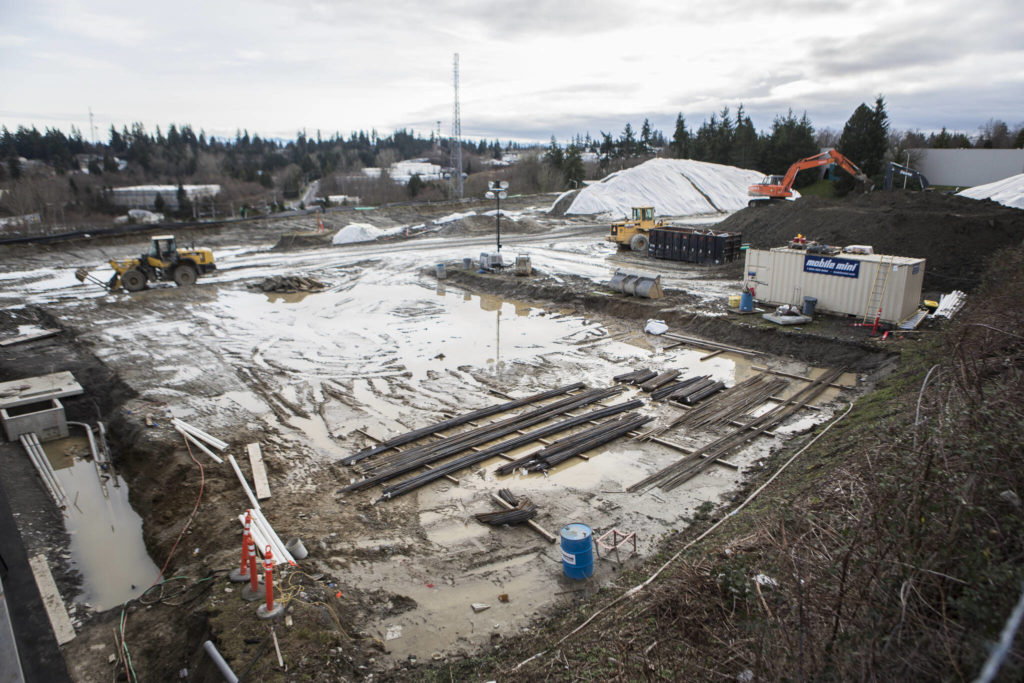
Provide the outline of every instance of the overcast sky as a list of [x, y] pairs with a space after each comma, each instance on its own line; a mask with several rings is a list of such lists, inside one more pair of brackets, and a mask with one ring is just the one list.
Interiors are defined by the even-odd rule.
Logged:
[[931, 131], [943, 126], [972, 134], [993, 116], [1013, 126], [1024, 122], [1024, 8], [1019, 0], [721, 0], [690, 1], [523, 0], [500, 3], [488, 0], [239, 2], [220, 0], [166, 2], [83, 0], [0, 0], [0, 124], [80, 129], [88, 139], [90, 106], [102, 139], [111, 125], [189, 123], [216, 135], [232, 135], [240, 127], [264, 136], [292, 138], [302, 128], [310, 134], [408, 128], [427, 136], [440, 123], [445, 136], [451, 132], [453, 101], [453, 53], [460, 53], [461, 122], [464, 136], [539, 141], [604, 130], [618, 135], [628, 120], [637, 130], [645, 117], [671, 137], [677, 111], [694, 127], [721, 107], [743, 104], [759, 130], [768, 128], [777, 113], [806, 111], [815, 126], [840, 129], [857, 105], [883, 93], [893, 127]]

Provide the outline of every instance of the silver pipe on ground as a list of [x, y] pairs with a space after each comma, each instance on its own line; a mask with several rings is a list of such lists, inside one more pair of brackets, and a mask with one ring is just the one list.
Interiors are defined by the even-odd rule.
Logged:
[[57, 506], [63, 508], [67, 503], [67, 494], [57, 479], [49, 460], [42, 448], [37, 436], [33, 433], [20, 435], [19, 439], [43, 482], [45, 488]]
[[101, 490], [105, 498], [109, 498], [109, 493], [107, 490], [103, 477], [103, 473], [100, 468], [100, 457], [98, 448], [91, 429], [86, 423], [68, 421], [67, 424], [81, 427], [84, 429], [88, 438], [90, 449], [93, 459], [94, 467]]
[[239, 679], [235, 674], [219, 652], [214, 644], [210, 640], [206, 640], [203, 645], [204, 649], [221, 673], [227, 683], [237, 683]]

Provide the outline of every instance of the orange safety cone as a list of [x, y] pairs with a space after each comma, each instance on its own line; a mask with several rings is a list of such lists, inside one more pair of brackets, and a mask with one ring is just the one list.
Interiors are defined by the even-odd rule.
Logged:
[[236, 583], [244, 583], [249, 582], [249, 569], [248, 546], [250, 541], [251, 513], [247, 511], [244, 523], [240, 566], [238, 570], [233, 570], [229, 575], [229, 580]]
[[249, 562], [249, 584], [244, 587], [241, 592], [243, 600], [250, 602], [260, 600], [260, 596], [258, 583], [259, 583], [255, 545], [250, 535], [248, 550]]
[[265, 604], [260, 605], [257, 609], [257, 616], [261, 619], [272, 619], [277, 617], [283, 612], [284, 606], [279, 603], [275, 605], [273, 595], [273, 558], [271, 548], [269, 545], [265, 548], [264, 562]]

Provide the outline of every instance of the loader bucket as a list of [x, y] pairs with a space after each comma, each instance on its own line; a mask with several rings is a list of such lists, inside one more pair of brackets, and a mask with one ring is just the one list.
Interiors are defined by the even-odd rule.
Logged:
[[662, 298], [664, 295], [660, 285], [660, 275], [655, 276], [643, 274], [634, 274], [618, 270], [613, 276], [609, 283], [609, 287], [613, 290], [627, 295], [653, 299]]
[[75, 275], [76, 279], [81, 282], [84, 283], [89, 276], [88, 269], [81, 267], [76, 270]]

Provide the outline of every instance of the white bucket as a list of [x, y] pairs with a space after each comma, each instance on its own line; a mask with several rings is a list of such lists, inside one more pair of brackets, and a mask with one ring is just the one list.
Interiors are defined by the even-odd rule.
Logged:
[[295, 560], [300, 560], [304, 559], [308, 556], [308, 552], [301, 540], [297, 537], [292, 537], [286, 542], [285, 547]]

